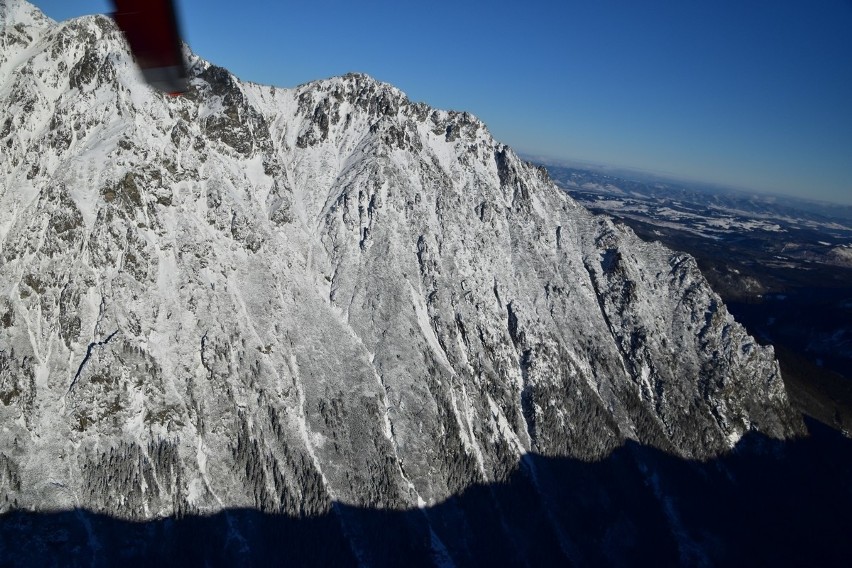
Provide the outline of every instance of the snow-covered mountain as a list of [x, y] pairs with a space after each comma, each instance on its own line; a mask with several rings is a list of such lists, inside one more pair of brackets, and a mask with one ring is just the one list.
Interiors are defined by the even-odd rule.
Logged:
[[[131, 521], [245, 508], [303, 516], [334, 514], [338, 504], [384, 510], [429, 508], [476, 484], [499, 482], [524, 471], [542, 504], [550, 501], [527, 454], [600, 461], [628, 442], [703, 461], [727, 452], [749, 431], [784, 440], [804, 431], [799, 418], [790, 410], [773, 351], [750, 339], [707, 284], [692, 258], [637, 239], [630, 230], [587, 212], [550, 181], [545, 172], [523, 162], [470, 114], [435, 110], [370, 77], [354, 74], [283, 89], [241, 82], [226, 71], [189, 54], [193, 86], [187, 97], [167, 98], [142, 85], [117, 29], [105, 16], [54, 23], [23, 0], [0, 0], [0, 510], [88, 510]], [[446, 526], [424, 514], [434, 557], [450, 563], [458, 550]], [[365, 554], [358, 531], [342, 512], [339, 521], [356, 557]], [[553, 518], [554, 529], [570, 552], [570, 533]]]

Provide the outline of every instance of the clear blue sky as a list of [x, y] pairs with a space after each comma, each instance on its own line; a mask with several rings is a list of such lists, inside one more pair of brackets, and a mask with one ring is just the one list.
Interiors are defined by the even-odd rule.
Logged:
[[[332, 0], [270, 1], [178, 0], [186, 39], [196, 53], [248, 80], [285, 87], [350, 71], [364, 72], [402, 88], [411, 98], [439, 108], [467, 110], [483, 119], [497, 138], [524, 153], [639, 169], [685, 178], [852, 204], [852, 0], [572, 0], [480, 1]], [[38, 0], [34, 3], [55, 19], [110, 10], [105, 0]]]

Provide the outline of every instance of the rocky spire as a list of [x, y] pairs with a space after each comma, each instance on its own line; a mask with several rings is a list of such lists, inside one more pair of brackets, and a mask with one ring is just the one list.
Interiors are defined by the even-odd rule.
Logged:
[[54, 23], [54, 22], [35, 6], [25, 0], [0, 0], [0, 26], [7, 27], [12, 27], [18, 25], [28, 27], [37, 27], [41, 28], [46, 27]]

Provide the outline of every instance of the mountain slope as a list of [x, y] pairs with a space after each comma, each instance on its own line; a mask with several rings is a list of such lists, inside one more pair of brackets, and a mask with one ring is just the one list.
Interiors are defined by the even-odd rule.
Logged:
[[[349, 75], [284, 90], [246, 83], [191, 54], [192, 91], [185, 98], [166, 98], [142, 86], [117, 30], [107, 18], [91, 17], [55, 24], [21, 0], [0, 0], [0, 148], [0, 453], [0, 511], [84, 508], [130, 521], [243, 508], [301, 516], [326, 515], [338, 505], [406, 510], [439, 503], [475, 484], [508, 480], [528, 453], [600, 461], [629, 440], [684, 458], [707, 459], [730, 450], [747, 431], [782, 439], [804, 432], [788, 403], [771, 349], [758, 346], [731, 317], [689, 257], [637, 239], [630, 230], [588, 213], [555, 187], [543, 171], [524, 163], [470, 114], [434, 110], [365, 75]], [[367, 554], [359, 527], [340, 511], [341, 526], [356, 555]], [[452, 556], [459, 545], [446, 545], [430, 527], [432, 553]], [[564, 552], [570, 555], [570, 539], [553, 519]], [[549, 502], [529, 465], [537, 500]]]

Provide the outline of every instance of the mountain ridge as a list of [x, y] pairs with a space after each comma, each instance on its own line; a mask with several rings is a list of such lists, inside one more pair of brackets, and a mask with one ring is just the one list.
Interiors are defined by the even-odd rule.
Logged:
[[[802, 421], [790, 408], [773, 353], [748, 337], [707, 284], [692, 258], [640, 240], [629, 229], [588, 213], [556, 187], [544, 171], [522, 161], [471, 115], [411, 103], [401, 91], [357, 73], [284, 90], [247, 83], [189, 53], [191, 77], [188, 96], [170, 100], [143, 87], [115, 26], [105, 17], [89, 17], [58, 24], [44, 22], [38, 33], [6, 27], [1, 40], [23, 42], [21, 52], [0, 52], [0, 143], [6, 149], [0, 159], [0, 389], [1, 491], [0, 511], [84, 508], [132, 521], [244, 508], [305, 517], [324, 516], [340, 504], [386, 510], [427, 508], [477, 484], [499, 483], [514, 474], [527, 453], [596, 462], [631, 440], [683, 458], [708, 460], [728, 452], [750, 431], [781, 439], [804, 435]], [[343, 516], [341, 526], [357, 557], [364, 536]], [[565, 526], [551, 515], [550, 528], [569, 544]], [[437, 535], [427, 546], [438, 556], [449, 550]]]

